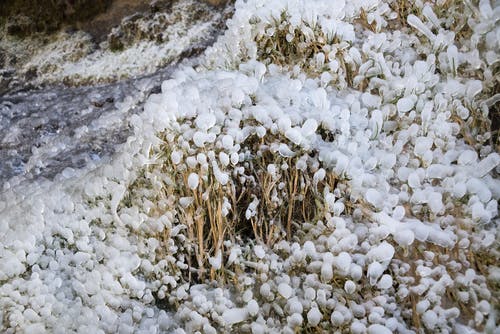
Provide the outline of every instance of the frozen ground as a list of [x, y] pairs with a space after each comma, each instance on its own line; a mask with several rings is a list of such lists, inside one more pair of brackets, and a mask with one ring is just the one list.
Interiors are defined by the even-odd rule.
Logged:
[[352, 1], [249, 0], [235, 2], [236, 11], [224, 35], [205, 53], [199, 65], [179, 68], [161, 86], [161, 92], [148, 97], [142, 111], [129, 116], [132, 133], [110, 159], [96, 168], [64, 171], [51, 180], [5, 184], [0, 195], [0, 314], [2, 332], [181, 333], [310, 333], [498, 333], [499, 284], [498, 203], [500, 193], [498, 144], [492, 141], [487, 117], [498, 102], [499, 2], [439, 1], [435, 3], [367, 0]]

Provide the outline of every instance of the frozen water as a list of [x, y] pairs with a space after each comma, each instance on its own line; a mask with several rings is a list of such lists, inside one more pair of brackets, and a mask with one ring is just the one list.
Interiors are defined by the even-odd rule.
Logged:
[[199, 178], [197, 174], [195, 173], [191, 173], [188, 178], [188, 184], [189, 188], [193, 190], [197, 188], [199, 183]]
[[[479, 66], [470, 69], [468, 48], [487, 47], [485, 32], [494, 27], [494, 15], [484, 7], [486, 25], [470, 20], [473, 38], [462, 46], [449, 28], [448, 17], [437, 17], [430, 3], [408, 17], [409, 29], [392, 30], [397, 14], [383, 1], [314, 1], [236, 1], [236, 14], [228, 23], [228, 30], [195, 66], [182, 66], [127, 120], [131, 136], [94, 170], [64, 169], [54, 180], [24, 184], [5, 183], [0, 203], [0, 300], [2, 323], [13, 328], [36, 330], [29, 321], [43, 321], [48, 331], [161, 332], [291, 332], [310, 326], [364, 333], [414, 332], [408, 320], [418, 316], [425, 331], [452, 331], [463, 315], [458, 307], [450, 307], [446, 292], [455, 288], [459, 299], [475, 308], [474, 320], [464, 327], [483, 326], [492, 294], [486, 280], [497, 280], [498, 272], [488, 267], [488, 276], [470, 269], [469, 250], [487, 251], [495, 242], [494, 229], [498, 212], [498, 155], [486, 142], [476, 147], [459, 132], [474, 114], [463, 111], [484, 105], [480, 86], [459, 72], [491, 70], [482, 52], [469, 55]], [[273, 42], [275, 34], [286, 35], [293, 44], [296, 33], [321, 44], [316, 27], [333, 40], [312, 55], [306, 70], [292, 58], [274, 63], [276, 48], [270, 48], [270, 59], [258, 41]], [[105, 130], [121, 123], [120, 115], [110, 113], [90, 126]], [[418, 304], [414, 315], [410, 296], [417, 294], [430, 305]], [[215, 193], [223, 195], [216, 209], [205, 206]], [[124, 114], [138, 102], [132, 99], [119, 104]], [[6, 139], [12, 141], [24, 132], [14, 126]], [[50, 147], [59, 152], [72, 144], [63, 140]], [[32, 159], [29, 166], [43, 170], [43, 159]], [[285, 7], [289, 13], [283, 25], [277, 24]], [[285, 235], [287, 222], [292, 225], [293, 235]], [[47, 152], [36, 147], [32, 151], [40, 157]], [[88, 129], [81, 127], [76, 131], [81, 138]], [[422, 249], [413, 248], [416, 239]]]

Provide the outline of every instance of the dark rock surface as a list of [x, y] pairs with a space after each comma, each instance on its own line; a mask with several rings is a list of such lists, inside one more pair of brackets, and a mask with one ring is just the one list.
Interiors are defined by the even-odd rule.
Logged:
[[22, 37], [36, 33], [49, 33], [58, 30], [61, 26], [90, 20], [98, 14], [107, 10], [112, 3], [112, 0], [2, 0], [0, 3], [0, 20], [6, 23], [7, 32], [12, 35]]

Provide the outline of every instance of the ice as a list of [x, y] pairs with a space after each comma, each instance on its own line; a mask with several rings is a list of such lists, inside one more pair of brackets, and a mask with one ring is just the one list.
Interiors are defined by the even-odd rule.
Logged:
[[288, 299], [292, 296], [293, 292], [293, 289], [286, 283], [280, 283], [278, 286], [278, 292], [283, 298]]
[[230, 161], [230, 157], [226, 153], [221, 151], [220, 153], [219, 151], [219, 160], [221, 164], [223, 167], [227, 167], [229, 165]]
[[415, 238], [415, 234], [410, 230], [401, 230], [394, 233], [394, 238], [397, 243], [401, 246], [408, 246], [412, 244]]
[[412, 110], [415, 104], [415, 101], [410, 97], [405, 97], [398, 100], [397, 105], [398, 112], [403, 113], [410, 112], [408, 111]]
[[384, 274], [380, 279], [377, 285], [377, 287], [383, 290], [386, 290], [392, 287], [393, 281], [391, 276], [387, 274]]
[[486, 203], [490, 201], [492, 197], [492, 194], [487, 185], [481, 180], [476, 178], [472, 178], [468, 180], [466, 184], [467, 192], [477, 195], [482, 203]]
[[414, 151], [417, 156], [423, 156], [426, 152], [430, 150], [433, 144], [433, 139], [428, 137], [420, 137], [416, 138]]
[[382, 325], [378, 324], [373, 324], [368, 327], [368, 334], [388, 334], [392, 333], [392, 331], [386, 327]]
[[222, 138], [222, 144], [224, 148], [224, 149], [229, 150], [233, 147], [234, 143], [234, 140], [232, 136], [228, 135], [224, 135]]
[[345, 289], [346, 293], [351, 294], [355, 292], [356, 290], [356, 285], [353, 281], [349, 280], [347, 280], [344, 285], [344, 291]]
[[368, 267], [367, 275], [370, 281], [370, 285], [375, 285], [380, 276], [383, 274], [384, 270], [385, 270], [383, 265], [378, 262], [372, 262]]
[[427, 20], [433, 24], [435, 28], [439, 28], [441, 25], [439, 18], [436, 15], [432, 9], [431, 6], [425, 4], [422, 11]]
[[[41, 321], [49, 332], [83, 331], [128, 332], [290, 332], [328, 325], [356, 333], [385, 333], [411, 330], [401, 317], [415, 293], [430, 305], [416, 305], [424, 330], [453, 332], [459, 313], [443, 303], [448, 289], [462, 289], [459, 277], [479, 296], [477, 301], [466, 292], [456, 295], [477, 311], [472, 321], [482, 329], [492, 293], [482, 273], [465, 274], [470, 249], [488, 253], [494, 243], [499, 191], [495, 173], [500, 160], [479, 127], [466, 139], [461, 131], [477, 110], [485, 113], [495, 100], [484, 87], [492, 87], [494, 69], [489, 62], [495, 60], [494, 9], [484, 8], [480, 22], [470, 19], [471, 37], [464, 43], [449, 29], [453, 14], [438, 12], [432, 3], [416, 5], [407, 22], [415, 29], [394, 30], [390, 22], [397, 15], [386, 2], [375, 0], [356, 2], [341, 1], [336, 7], [326, 1], [237, 1], [226, 31], [204, 55], [180, 67], [129, 121], [133, 132], [125, 144], [96, 170], [66, 170], [57, 180], [25, 185], [14, 180], [5, 185], [0, 196], [0, 244], [5, 245], [0, 256], [0, 310], [0, 314], [25, 332], [30, 321]], [[260, 42], [273, 44], [277, 35], [295, 38], [299, 32], [321, 46], [306, 64], [301, 57], [283, 57], [272, 48], [270, 59]], [[32, 169], [42, 168], [45, 154], [68, 144], [64, 141], [33, 149]], [[107, 117], [90, 126], [111, 126], [120, 117]], [[329, 41], [317, 41], [316, 26], [326, 34]], [[220, 209], [205, 207], [208, 199], [220, 201]], [[484, 268], [492, 280], [499, 276], [492, 268]], [[160, 311], [165, 302], [176, 307], [168, 312]], [[12, 130], [8, 144], [23, 132]], [[292, 223], [293, 236], [286, 235], [286, 224]], [[90, 128], [80, 127], [78, 136], [84, 136]], [[416, 239], [424, 251], [412, 250]], [[456, 246], [457, 252], [440, 253]], [[368, 289], [376, 294], [357, 294]], [[206, 222], [201, 231], [197, 222]], [[11, 298], [21, 291], [19, 299]]]
[[419, 188], [420, 186], [420, 178], [417, 172], [412, 172], [414, 173], [410, 173], [408, 177], [408, 185], [412, 188]]
[[381, 195], [377, 190], [371, 188], [367, 190], [366, 195], [366, 200], [371, 204], [376, 207], [380, 207], [382, 205], [383, 201], [383, 199]]
[[331, 321], [333, 325], [333, 326], [337, 327], [341, 326], [344, 322], [344, 317], [342, 313], [338, 311], [334, 311], [331, 315]]
[[216, 124], [216, 117], [212, 113], [205, 113], [201, 114], [195, 119], [195, 123], [198, 129], [205, 131], [206, 131], [211, 128]]
[[367, 257], [372, 260], [384, 263], [390, 261], [394, 255], [395, 251], [393, 246], [387, 242], [385, 241], [373, 248], [367, 253]]
[[260, 259], [264, 258], [265, 254], [265, 252], [264, 248], [260, 245], [256, 245], [254, 248], [254, 252], [256, 256]]
[[278, 150], [280, 155], [286, 158], [290, 158], [295, 156], [295, 152], [294, 152], [290, 149], [288, 145], [284, 144], [280, 144]]
[[201, 148], [205, 146], [205, 142], [206, 142], [208, 138], [207, 134], [199, 131], [198, 131], [194, 133], [193, 137], [193, 141], [196, 146], [201, 147]]
[[316, 120], [314, 119], [307, 119], [303, 124], [301, 128], [302, 136], [307, 138], [308, 137], [309, 137], [315, 133], [318, 127], [318, 124]]
[[317, 326], [320, 322], [323, 316], [319, 309], [316, 307], [314, 307], [310, 309], [307, 314], [307, 320], [309, 325], [313, 327]]
[[171, 159], [173, 164], [176, 165], [180, 163], [182, 159], [182, 152], [178, 151], [173, 151], [171, 154]]
[[478, 156], [476, 152], [472, 150], [464, 150], [459, 156], [457, 162], [460, 165], [470, 165], [476, 162], [478, 158]]
[[285, 136], [293, 143], [296, 145], [300, 145], [300, 144], [302, 141], [302, 135], [300, 131], [298, 129], [294, 128], [290, 128], [285, 132]]
[[225, 311], [222, 315], [223, 321], [224, 319], [225, 324], [230, 326], [244, 321], [247, 319], [248, 315], [248, 311], [244, 308], [232, 308], [234, 309], [229, 309]]
[[429, 310], [425, 312], [422, 317], [422, 320], [424, 324], [427, 329], [432, 330], [434, 329], [438, 321], [438, 317], [436, 313], [434, 311], [430, 310]]
[[259, 311], [259, 307], [258, 303], [255, 300], [251, 299], [247, 304], [246, 308], [250, 316], [255, 316], [257, 315]]
[[197, 188], [199, 184], [199, 176], [195, 173], [191, 173], [188, 177], [188, 187], [192, 190], [193, 190]]
[[352, 261], [351, 256], [346, 252], [341, 252], [334, 260], [334, 262], [337, 268], [341, 270], [343, 272], [348, 272], [349, 269]]
[[500, 155], [497, 153], [492, 153], [478, 163], [474, 170], [474, 175], [477, 177], [483, 177], [488, 173], [495, 168], [500, 165]]
[[442, 201], [442, 194], [437, 192], [433, 192], [429, 194], [428, 199], [428, 204], [430, 209], [434, 214], [438, 214], [439, 213], [444, 209], [444, 205]]
[[220, 252], [214, 256], [209, 258], [209, 263], [213, 269], [218, 270], [221, 268], [222, 264], [222, 253]]

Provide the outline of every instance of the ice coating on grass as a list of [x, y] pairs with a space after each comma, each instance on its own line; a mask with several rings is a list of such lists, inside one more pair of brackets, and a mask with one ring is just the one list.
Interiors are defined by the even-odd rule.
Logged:
[[[292, 332], [307, 326], [364, 333], [412, 332], [412, 317], [418, 317], [426, 331], [451, 331], [462, 323], [462, 309], [449, 305], [449, 290], [476, 313], [479, 327], [489, 320], [487, 302], [492, 300], [487, 281], [499, 279], [493, 268], [486, 276], [471, 269], [469, 248], [491, 257], [487, 248], [493, 249], [499, 193], [496, 177], [499, 157], [487, 143], [473, 144], [479, 137], [463, 131], [462, 121], [469, 122], [481, 97], [477, 84], [459, 72], [470, 65], [463, 54], [470, 45], [453, 48], [448, 24], [438, 11], [423, 10], [423, 16], [408, 17], [409, 26], [393, 31], [397, 14], [383, 1], [339, 1], [335, 7], [324, 1], [237, 1], [235, 16], [228, 23], [228, 30], [204, 57], [201, 67], [183, 67], [161, 86], [163, 91], [150, 97], [143, 112], [131, 120], [135, 131], [110, 162], [92, 172], [68, 170], [56, 181], [6, 187], [0, 202], [0, 234], [2, 239], [0, 303], [9, 325], [32, 331], [47, 327], [47, 331], [132, 332]], [[300, 65], [273, 62], [275, 47], [264, 60], [267, 37], [282, 36], [293, 44], [295, 31], [318, 43], [330, 34], [332, 40], [312, 56], [309, 63]], [[433, 304], [420, 306], [414, 315], [411, 298], [417, 295]], [[267, 205], [287, 217], [280, 222], [278, 214], [261, 217]], [[286, 8], [284, 33], [275, 22]], [[225, 194], [212, 208], [210, 199], [219, 192]], [[30, 301], [21, 314], [19, 296]], [[256, 192], [247, 197], [239, 197], [245, 187]], [[482, 53], [476, 57], [481, 66], [488, 66]], [[448, 62], [455, 57], [462, 65], [453, 68]], [[292, 235], [286, 235], [285, 223], [290, 221]], [[262, 174], [248, 173], [254, 167], [262, 168]], [[178, 190], [165, 193], [165, 184]], [[216, 238], [226, 230], [231, 231], [221, 240]], [[200, 213], [212, 210], [205, 221]], [[473, 31], [474, 40], [484, 35]], [[494, 17], [485, 6], [486, 17]], [[304, 197], [302, 189], [312, 189]], [[228, 223], [217, 225], [217, 219]]]

